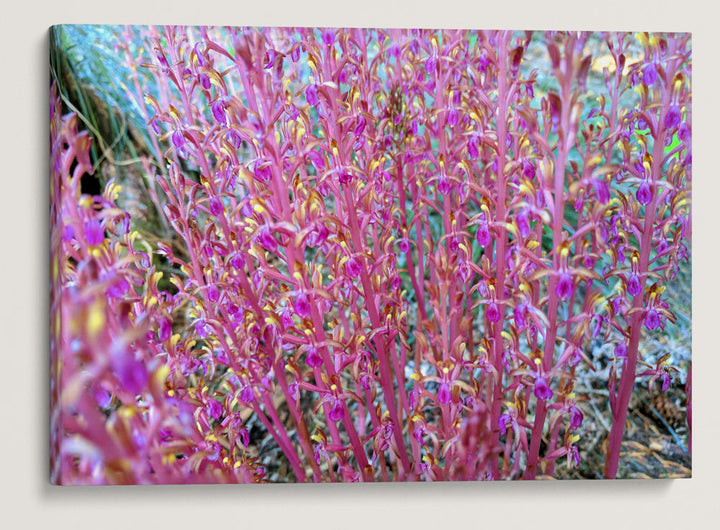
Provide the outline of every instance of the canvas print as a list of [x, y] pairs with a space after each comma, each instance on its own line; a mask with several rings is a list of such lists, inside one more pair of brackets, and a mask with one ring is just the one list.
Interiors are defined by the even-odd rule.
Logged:
[[285, 28], [64, 25], [50, 29], [51, 393], [51, 482], [64, 485], [301, 482], [466, 481], [533, 479], [678, 478], [691, 476], [691, 284], [692, 76], [691, 35], [682, 33], [326, 28]]

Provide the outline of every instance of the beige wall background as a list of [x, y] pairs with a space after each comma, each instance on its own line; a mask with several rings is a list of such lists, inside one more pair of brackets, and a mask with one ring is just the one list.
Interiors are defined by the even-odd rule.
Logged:
[[[2, 14], [0, 148], [1, 249], [0, 272], [0, 411], [0, 524], [6, 528], [88, 529], [191, 528], [273, 529], [318, 528], [427, 529], [501, 527], [609, 529], [658, 527], [691, 529], [716, 527], [720, 512], [720, 463], [718, 324], [718, 179], [718, 39], [714, 34], [719, 9], [702, 0], [611, 0], [588, 2], [564, 0], [510, 0], [489, 3], [478, 0], [367, 0], [352, 2], [320, 0], [246, 2], [225, 0], [123, 0], [116, 2], [80, 0], [6, 2]], [[57, 23], [154, 23], [291, 26], [451, 27], [490, 29], [528, 29], [693, 31], [694, 75], [694, 249], [693, 264], [694, 454], [692, 479], [673, 481], [412, 484], [312, 486], [156, 487], [59, 488], [48, 486], [48, 359], [47, 27]]]

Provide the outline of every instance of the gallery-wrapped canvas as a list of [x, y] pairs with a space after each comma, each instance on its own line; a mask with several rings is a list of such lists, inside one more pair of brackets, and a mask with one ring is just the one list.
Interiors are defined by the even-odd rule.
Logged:
[[58, 484], [116, 484], [437, 481], [688, 477], [691, 473], [691, 39], [689, 34], [373, 29], [105, 26], [56, 26], [50, 30], [51, 314], [51, 482]]

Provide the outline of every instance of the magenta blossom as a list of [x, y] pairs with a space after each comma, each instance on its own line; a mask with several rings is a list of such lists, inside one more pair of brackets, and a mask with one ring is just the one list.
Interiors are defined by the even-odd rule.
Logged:
[[360, 275], [362, 270], [361, 266], [356, 259], [351, 257], [348, 260], [345, 265], [346, 271], [349, 276], [353, 278], [358, 278]]
[[446, 381], [440, 384], [438, 391], [437, 398], [439, 403], [445, 405], [451, 402], [451, 397], [450, 386]]
[[311, 313], [311, 307], [309, 299], [307, 293], [301, 292], [296, 296], [294, 304], [294, 308], [295, 312], [299, 317], [304, 319], [309, 317]]
[[649, 204], [652, 199], [652, 192], [650, 187], [647, 181], [643, 181], [636, 192], [636, 197], [639, 203], [645, 205]]
[[546, 400], [550, 399], [553, 395], [553, 391], [548, 385], [546, 380], [544, 376], [540, 375], [536, 377], [534, 388], [534, 393], [537, 398], [541, 400]]
[[313, 368], [318, 367], [322, 364], [322, 360], [316, 348], [312, 347], [308, 351], [306, 357], [306, 363], [309, 367]]
[[572, 295], [574, 290], [574, 286], [572, 277], [569, 272], [564, 272], [560, 274], [555, 290], [556, 294], [561, 300], [565, 300], [569, 299]]
[[648, 330], [654, 330], [660, 326], [660, 320], [658, 312], [655, 308], [652, 308], [647, 311], [644, 322]]
[[98, 246], [102, 244], [104, 240], [104, 230], [100, 222], [96, 220], [89, 220], [84, 223], [84, 232], [86, 241], [89, 246]]

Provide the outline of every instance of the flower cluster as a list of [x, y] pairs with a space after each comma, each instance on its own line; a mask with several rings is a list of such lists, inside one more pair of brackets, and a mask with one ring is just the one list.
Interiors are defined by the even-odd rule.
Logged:
[[[673, 309], [663, 296], [665, 283], [689, 257], [691, 156], [690, 35], [546, 33], [405, 30], [146, 27], [118, 30], [117, 39], [136, 75], [128, 95], [145, 104], [163, 212], [172, 236], [150, 249], [132, 229], [133, 221], [115, 200], [116, 184], [109, 182], [102, 197], [82, 196], [78, 181], [92, 167], [87, 159], [88, 134], [77, 132], [77, 120], [53, 110], [53, 292], [56, 425], [55, 476], [62, 483], [264, 481], [265, 475], [249, 438], [249, 417], [273, 439], [295, 481], [486, 480], [553, 475], [558, 458], [580, 464], [584, 414], [575, 387], [577, 374], [590, 368], [589, 348], [595, 337], [617, 342], [609, 384], [612, 414], [605, 475], [615, 477], [627, 409], [636, 378], [649, 375], [666, 389], [674, 372], [665, 366], [636, 375], [640, 339], [674, 322]], [[595, 72], [591, 46], [605, 46], [611, 65]], [[543, 77], [532, 67], [543, 53], [549, 57]], [[161, 290], [159, 260], [171, 269]], [[589, 91], [590, 76], [605, 88]]]

